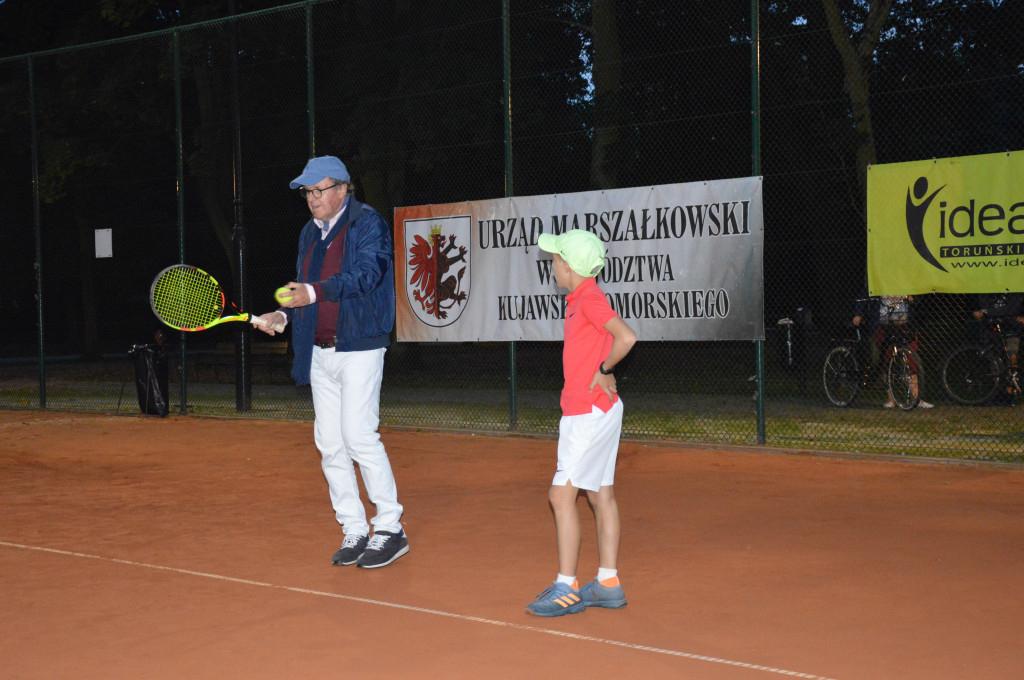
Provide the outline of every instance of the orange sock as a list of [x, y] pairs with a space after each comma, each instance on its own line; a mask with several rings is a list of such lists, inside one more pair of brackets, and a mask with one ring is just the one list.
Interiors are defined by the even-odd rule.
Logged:
[[563, 583], [570, 586], [574, 591], [579, 589], [578, 581], [575, 576], [564, 575], [559, 573], [554, 581], [558, 582]]

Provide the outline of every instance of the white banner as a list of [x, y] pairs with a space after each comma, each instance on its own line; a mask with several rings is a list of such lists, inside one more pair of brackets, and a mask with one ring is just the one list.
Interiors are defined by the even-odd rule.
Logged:
[[596, 279], [615, 311], [635, 330], [640, 340], [763, 340], [763, 222], [761, 177], [668, 185], [399, 208], [395, 209], [395, 261], [398, 341], [560, 341], [563, 337], [565, 290], [557, 288], [551, 269], [552, 257], [536, 246], [539, 235], [579, 228], [595, 232], [608, 247], [606, 266]]

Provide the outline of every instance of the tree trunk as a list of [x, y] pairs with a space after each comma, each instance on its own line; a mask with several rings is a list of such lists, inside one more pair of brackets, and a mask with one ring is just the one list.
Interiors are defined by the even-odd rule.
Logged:
[[81, 351], [83, 358], [95, 358], [99, 356], [98, 346], [99, 342], [98, 335], [97, 309], [95, 291], [94, 261], [95, 255], [95, 234], [87, 217], [87, 202], [81, 190], [76, 187], [73, 200], [76, 230], [78, 235], [78, 252], [80, 281], [79, 288], [82, 304], [82, 319], [79, 338]]
[[891, 11], [893, 0], [870, 0], [868, 16], [860, 33], [850, 36], [835, 0], [822, 0], [831, 37], [842, 61], [844, 72], [844, 88], [850, 99], [855, 138], [855, 152], [859, 198], [858, 205], [866, 206], [866, 168], [876, 160], [876, 147], [871, 118], [870, 93], [870, 73], [881, 31]]
[[608, 189], [617, 187], [617, 164], [614, 158], [615, 148], [619, 138], [619, 129], [622, 123], [621, 118], [622, 56], [616, 17], [614, 0], [593, 0], [592, 45], [592, 69], [594, 93], [595, 123], [591, 162], [591, 181], [596, 189]]
[[196, 87], [197, 103], [200, 119], [198, 129], [200, 136], [197, 141], [196, 150], [186, 158], [191, 177], [199, 192], [208, 221], [223, 250], [234, 281], [236, 266], [232, 236], [233, 220], [234, 215], [225, 210], [225, 204], [231, 205], [229, 185], [224, 192], [221, 178], [226, 173], [230, 178], [230, 165], [225, 168], [224, 173], [220, 172], [224, 159], [231, 160], [232, 154], [229, 135], [220, 121], [224, 119], [222, 106], [217, 105], [226, 101], [223, 97], [214, 93], [219, 88], [211, 81], [209, 72], [202, 66], [194, 66], [193, 71]]

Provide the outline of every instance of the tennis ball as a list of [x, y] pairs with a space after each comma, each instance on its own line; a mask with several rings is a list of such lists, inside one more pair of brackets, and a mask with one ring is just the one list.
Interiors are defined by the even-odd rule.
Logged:
[[278, 303], [283, 304], [292, 298], [292, 290], [286, 287], [281, 287], [276, 290], [274, 294], [275, 299]]

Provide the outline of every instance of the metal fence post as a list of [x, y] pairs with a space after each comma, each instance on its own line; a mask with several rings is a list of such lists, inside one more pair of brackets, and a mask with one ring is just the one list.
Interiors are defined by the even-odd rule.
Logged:
[[[760, 113], [759, 80], [760, 47], [759, 38], [759, 0], [751, 0], [750, 26], [751, 36], [751, 108], [752, 112], [751, 133], [752, 176], [757, 177], [761, 174], [760, 159]], [[755, 345], [757, 412], [757, 445], [766, 444], [766, 427], [764, 403], [764, 340], [756, 340]], [[763, 299], [763, 281], [762, 283], [762, 301]]]
[[[512, 108], [511, 97], [510, 68], [511, 41], [510, 30], [510, 13], [509, 0], [503, 0], [502, 7], [503, 51], [503, 100], [504, 124], [505, 196], [510, 197], [514, 195], [513, 187], [511, 112]], [[516, 344], [513, 340], [509, 345], [509, 384], [510, 406], [509, 424], [511, 429], [516, 429], [518, 420], [517, 409], [516, 380]]]
[[27, 58], [29, 86], [29, 96], [31, 139], [31, 153], [35, 248], [35, 267], [39, 360], [39, 406], [46, 409], [46, 375], [44, 329], [42, 255], [41, 219], [39, 187], [39, 153], [34, 64], [32, 57]]
[[[176, 28], [172, 32], [175, 117], [176, 196], [178, 237], [178, 255], [179, 263], [184, 263], [184, 221], [185, 217], [184, 198], [184, 153], [181, 66], [180, 30]], [[180, 381], [180, 401], [179, 414], [187, 415], [187, 356], [186, 333], [179, 333]]]
[[315, 111], [313, 53], [313, 33], [311, 0], [306, 0], [305, 11], [306, 70], [307, 84], [307, 117], [309, 158], [315, 157]]

